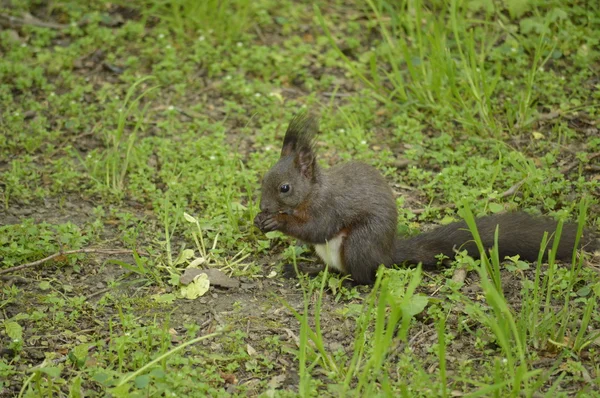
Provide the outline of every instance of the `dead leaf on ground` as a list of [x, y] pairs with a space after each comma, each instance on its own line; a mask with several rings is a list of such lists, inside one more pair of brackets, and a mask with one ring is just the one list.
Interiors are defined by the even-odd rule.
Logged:
[[230, 278], [224, 273], [218, 269], [213, 268], [205, 269], [191, 268], [187, 268], [184, 273], [180, 278], [180, 284], [187, 285], [192, 282], [197, 275], [204, 273], [207, 275], [211, 285], [226, 288], [236, 288], [240, 286], [240, 282], [236, 279]]

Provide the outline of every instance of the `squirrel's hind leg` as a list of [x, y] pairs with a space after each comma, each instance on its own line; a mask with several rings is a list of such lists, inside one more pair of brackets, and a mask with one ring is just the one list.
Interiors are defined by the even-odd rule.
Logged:
[[366, 226], [355, 227], [348, 235], [345, 239], [342, 249], [345, 271], [349, 273], [356, 284], [360, 284], [369, 285], [375, 282], [377, 269], [382, 265], [389, 266], [391, 263], [391, 255], [393, 248], [393, 241], [387, 242], [379, 236], [373, 233], [373, 230]]
[[293, 263], [287, 263], [282, 266], [282, 275], [284, 278], [293, 279], [298, 278], [300, 274], [308, 275], [310, 277], [314, 277], [318, 275], [324, 269], [324, 265], [319, 265], [315, 266], [302, 262], [296, 264], [296, 268]]

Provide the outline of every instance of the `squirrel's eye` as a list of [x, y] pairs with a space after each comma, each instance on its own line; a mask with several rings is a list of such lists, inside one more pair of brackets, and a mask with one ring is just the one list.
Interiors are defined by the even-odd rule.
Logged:
[[280, 192], [285, 193], [287, 193], [290, 189], [290, 185], [288, 184], [282, 184], [280, 187]]

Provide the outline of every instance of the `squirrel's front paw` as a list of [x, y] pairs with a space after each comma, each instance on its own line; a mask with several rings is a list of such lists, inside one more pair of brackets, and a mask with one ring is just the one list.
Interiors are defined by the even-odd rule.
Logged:
[[277, 214], [270, 214], [262, 212], [257, 214], [254, 220], [254, 225], [259, 228], [263, 232], [268, 232], [276, 230], [280, 227], [280, 223], [277, 219]]

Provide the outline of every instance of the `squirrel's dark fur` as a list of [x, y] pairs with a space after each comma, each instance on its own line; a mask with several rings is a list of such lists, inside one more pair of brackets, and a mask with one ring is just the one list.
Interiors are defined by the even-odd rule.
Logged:
[[[414, 237], [404, 238], [396, 236], [397, 210], [392, 191], [383, 177], [375, 168], [361, 162], [350, 162], [323, 170], [317, 165], [314, 148], [314, 137], [318, 130], [318, 124], [315, 118], [302, 114], [292, 120], [286, 132], [279, 161], [265, 174], [262, 185], [261, 212], [256, 216], [255, 225], [265, 232], [277, 230], [315, 246], [318, 254], [333, 268], [350, 275], [357, 284], [369, 284], [373, 282], [377, 268], [382, 264], [387, 266], [405, 263], [436, 265], [439, 253], [453, 259], [456, 250], [467, 250], [470, 256], [477, 257], [479, 253], [465, 222], [452, 223]], [[493, 247], [496, 225], [499, 229], [498, 245], [500, 258], [519, 254], [523, 260], [533, 261], [537, 259], [544, 231], [553, 236], [557, 223], [549, 218], [535, 217], [519, 212], [484, 217], [477, 220], [477, 227], [485, 248]], [[571, 260], [578, 225], [565, 222], [556, 256], [558, 259]], [[586, 234], [581, 242], [588, 251], [598, 249], [598, 240]], [[550, 238], [548, 248], [553, 244]]]

